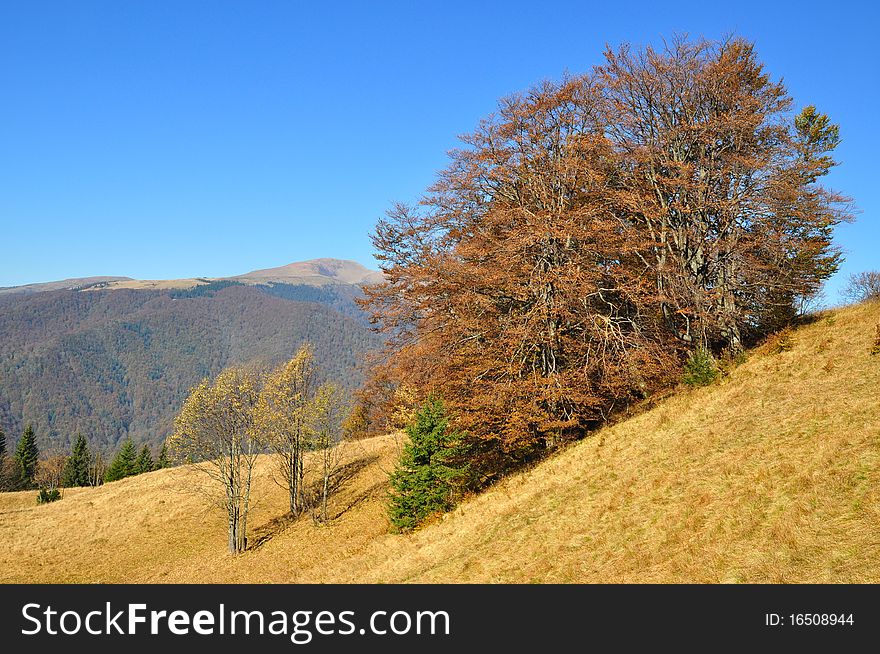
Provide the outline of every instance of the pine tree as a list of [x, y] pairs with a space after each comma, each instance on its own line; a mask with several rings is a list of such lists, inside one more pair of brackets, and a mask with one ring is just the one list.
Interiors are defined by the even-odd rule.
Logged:
[[33, 488], [39, 454], [34, 430], [32, 425], [28, 424], [25, 429], [22, 436], [17, 445], [14, 457], [14, 462], [17, 479], [17, 484], [20, 488], [25, 489]]
[[7, 446], [5, 433], [0, 427], [0, 491], [10, 490], [13, 482], [13, 476], [11, 473], [11, 461], [7, 461]]
[[65, 487], [79, 487], [88, 486], [90, 482], [89, 468], [90, 469], [91, 456], [86, 439], [82, 434], [78, 434], [72, 450], [71, 456], [67, 459], [62, 478], [62, 485]]
[[456, 488], [464, 473], [464, 469], [453, 464], [458, 452], [460, 434], [450, 431], [443, 404], [439, 399], [430, 398], [417, 412], [406, 430], [410, 440], [404, 448], [401, 458], [390, 480], [391, 484], [389, 513], [392, 524], [401, 531], [411, 531], [431, 515], [450, 510], [454, 506]]
[[157, 463], [157, 469], [162, 469], [170, 467], [170, 462], [168, 456], [167, 448], [167, 444], [163, 442], [159, 455]]
[[152, 471], [154, 468], [152, 456], [151, 452], [148, 446], [145, 444], [142, 448], [134, 465], [134, 474], [140, 474]]
[[114, 458], [105, 475], [105, 481], [109, 482], [119, 480], [135, 474], [135, 468], [137, 457], [135, 447], [131, 439], [127, 439], [122, 445], [120, 449]]

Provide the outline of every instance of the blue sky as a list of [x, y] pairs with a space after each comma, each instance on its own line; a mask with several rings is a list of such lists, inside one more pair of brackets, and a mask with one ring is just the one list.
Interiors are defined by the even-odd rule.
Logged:
[[374, 268], [368, 233], [393, 201], [414, 201], [446, 162], [445, 152], [493, 108], [499, 97], [598, 63], [605, 43], [654, 43], [676, 32], [715, 37], [735, 32], [755, 41], [770, 73], [785, 79], [798, 107], [813, 103], [841, 124], [840, 166], [829, 179], [832, 186], [853, 197], [861, 212], [856, 223], [838, 229], [838, 242], [848, 253], [843, 272], [829, 286], [829, 301], [836, 301], [841, 278], [853, 271], [880, 268], [880, 186], [875, 179], [880, 142], [880, 57], [877, 52], [880, 11], [869, 3], [676, 2], [340, 2], [5, 2], [0, 13], [0, 286], [107, 273], [142, 278], [221, 276], [323, 256], [354, 259]]

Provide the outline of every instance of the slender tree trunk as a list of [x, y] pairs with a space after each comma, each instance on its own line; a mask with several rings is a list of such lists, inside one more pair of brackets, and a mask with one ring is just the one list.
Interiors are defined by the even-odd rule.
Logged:
[[244, 552], [247, 548], [247, 521], [249, 510], [249, 499], [251, 482], [252, 462], [249, 458], [247, 473], [243, 491], [242, 506], [242, 513], [240, 523], [240, 529], [239, 552]]
[[327, 503], [328, 497], [330, 470], [331, 469], [329, 455], [330, 450], [329, 446], [325, 449], [324, 458], [324, 467], [322, 497], [322, 519], [325, 523], [328, 518]]
[[302, 439], [299, 435], [297, 439], [298, 444], [297, 446], [298, 454], [295, 469], [297, 496], [299, 507], [299, 511], [302, 512], [306, 510], [306, 504], [304, 486], [304, 464], [303, 460], [304, 456]]
[[237, 533], [237, 518], [236, 518], [234, 506], [230, 503], [228, 510], [228, 549], [230, 553], [236, 553]]
[[297, 460], [296, 446], [293, 443], [288, 453], [288, 459], [286, 463], [287, 473], [287, 482], [289, 494], [289, 508], [291, 515], [297, 516], [299, 509], [297, 500], [298, 488], [296, 472]]

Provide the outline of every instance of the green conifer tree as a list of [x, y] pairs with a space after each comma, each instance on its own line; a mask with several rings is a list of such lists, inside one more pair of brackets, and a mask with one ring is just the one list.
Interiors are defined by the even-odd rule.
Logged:
[[22, 436], [17, 445], [14, 457], [14, 464], [17, 480], [17, 486], [22, 489], [29, 489], [34, 487], [34, 482], [39, 454], [34, 430], [32, 425], [28, 424], [25, 429]]
[[90, 468], [91, 456], [86, 439], [82, 434], [78, 434], [70, 456], [66, 462], [62, 477], [62, 485], [65, 487], [79, 487], [88, 486], [90, 482], [89, 469]]
[[105, 475], [105, 481], [109, 482], [119, 480], [135, 474], [135, 467], [137, 459], [137, 454], [133, 442], [128, 438], [122, 445], [114, 458]]
[[154, 468], [152, 456], [151, 452], [148, 446], [145, 444], [142, 448], [135, 463], [135, 470], [134, 474], [140, 474], [152, 471]]
[[449, 430], [448, 421], [442, 401], [431, 397], [417, 412], [405, 430], [411, 440], [405, 446], [399, 462], [391, 477], [389, 513], [392, 524], [401, 531], [410, 531], [432, 515], [450, 510], [455, 504], [457, 488], [463, 477], [464, 469], [454, 464], [459, 448], [460, 434]]
[[163, 442], [159, 455], [157, 462], [157, 468], [162, 469], [170, 467], [170, 461], [168, 455], [167, 448], [167, 444]]
[[14, 481], [12, 473], [12, 462], [8, 461], [6, 437], [5, 433], [0, 427], [0, 491], [10, 490]]

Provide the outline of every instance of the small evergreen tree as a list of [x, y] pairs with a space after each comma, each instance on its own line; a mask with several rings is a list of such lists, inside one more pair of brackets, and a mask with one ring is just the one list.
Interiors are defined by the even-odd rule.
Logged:
[[405, 430], [411, 441], [405, 446], [399, 462], [390, 479], [389, 515], [392, 523], [399, 531], [411, 531], [431, 515], [447, 511], [454, 507], [456, 491], [464, 472], [463, 467], [457, 467], [454, 463], [459, 448], [460, 434], [450, 431], [443, 404], [439, 399], [431, 398], [418, 410]]
[[152, 456], [151, 452], [148, 446], [146, 444], [142, 447], [134, 466], [134, 474], [140, 474], [152, 471], [154, 468]]
[[0, 430], [0, 462], [2, 462], [5, 457], [7, 453], [7, 448], [6, 437], [5, 433], [1, 427]]
[[91, 456], [86, 439], [82, 434], [77, 434], [76, 440], [72, 449], [71, 455], [66, 462], [62, 477], [62, 486], [69, 488], [72, 487], [81, 487], [88, 486], [90, 481], [89, 469], [90, 469]]
[[61, 495], [60, 491], [56, 488], [52, 489], [47, 489], [41, 488], [38, 495], [37, 500], [37, 504], [44, 504], [53, 502], [61, 499]]
[[710, 352], [706, 348], [702, 347], [691, 353], [684, 367], [684, 374], [683, 381], [690, 386], [706, 386], [712, 384], [719, 378], [721, 374], [716, 361]]
[[109, 482], [119, 480], [135, 474], [135, 467], [137, 460], [137, 456], [134, 444], [131, 439], [127, 439], [122, 445], [114, 458], [105, 475], [105, 481]]
[[167, 444], [163, 442], [156, 465], [157, 469], [162, 469], [170, 467], [170, 462], [168, 456], [167, 448]]
[[34, 430], [32, 425], [28, 423], [17, 445], [14, 457], [14, 464], [17, 480], [18, 487], [22, 489], [29, 489], [34, 487], [34, 482], [39, 454]]

